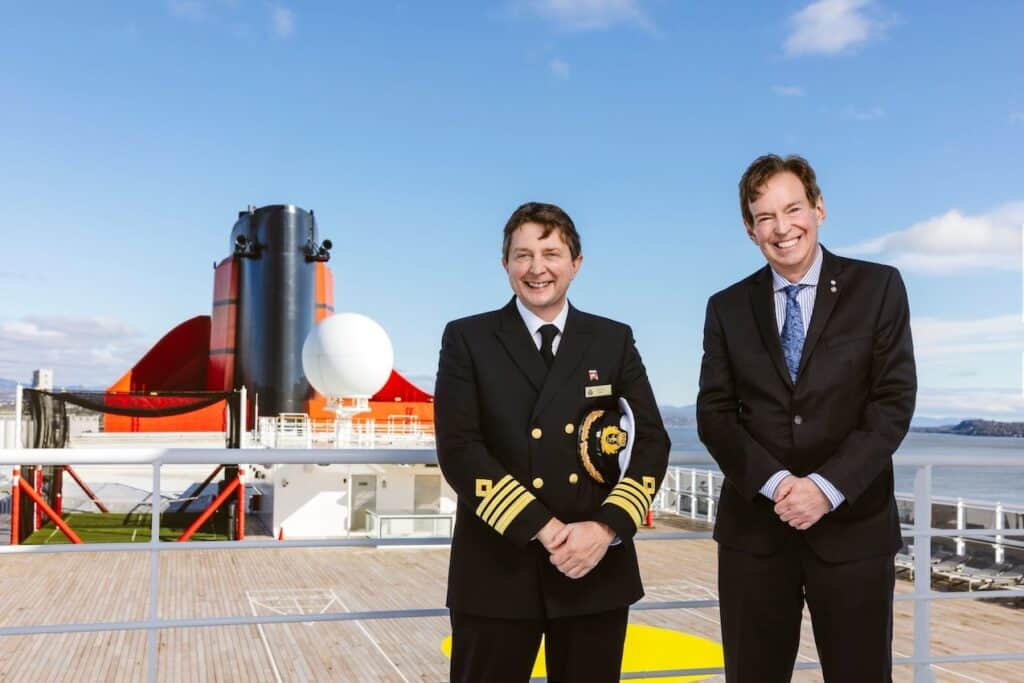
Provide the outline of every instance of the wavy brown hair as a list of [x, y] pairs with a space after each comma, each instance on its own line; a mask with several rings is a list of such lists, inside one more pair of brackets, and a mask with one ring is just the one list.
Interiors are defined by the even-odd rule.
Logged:
[[748, 206], [760, 196], [762, 187], [773, 177], [779, 173], [790, 172], [799, 178], [804, 188], [806, 197], [812, 206], [816, 205], [822, 195], [816, 179], [816, 174], [807, 160], [799, 155], [791, 155], [783, 157], [773, 154], [759, 156], [748, 167], [739, 181], [739, 201], [744, 224], [749, 228], [753, 226], [753, 216]]

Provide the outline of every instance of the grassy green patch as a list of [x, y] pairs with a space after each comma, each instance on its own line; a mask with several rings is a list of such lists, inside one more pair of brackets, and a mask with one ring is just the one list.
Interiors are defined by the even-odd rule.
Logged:
[[[85, 543], [141, 543], [150, 541], [151, 514], [140, 514], [84, 512], [67, 514], [63, 519]], [[197, 515], [177, 513], [161, 517], [161, 524], [169, 524], [160, 528], [160, 541], [176, 541]], [[65, 544], [70, 542], [51, 520], [22, 542], [28, 545]], [[224, 520], [206, 522], [191, 538], [196, 541], [227, 540]]]

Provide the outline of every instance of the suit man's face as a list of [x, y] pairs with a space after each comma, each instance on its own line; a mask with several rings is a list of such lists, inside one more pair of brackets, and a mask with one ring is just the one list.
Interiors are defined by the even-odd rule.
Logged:
[[817, 254], [818, 238], [818, 228], [825, 218], [825, 205], [820, 197], [814, 206], [808, 201], [803, 184], [794, 173], [782, 172], [771, 177], [760, 189], [760, 194], [749, 206], [753, 219], [753, 225], [746, 225], [751, 240], [758, 246], [768, 262], [778, 273], [792, 282], [798, 282], [810, 268]]
[[546, 237], [541, 237], [546, 228], [536, 223], [526, 222], [511, 235], [507, 261], [503, 262], [512, 290], [526, 308], [542, 319], [550, 322], [559, 313], [564, 305], [568, 288], [582, 262], [582, 253], [573, 260], [569, 247], [565, 242], [559, 230], [551, 230]]

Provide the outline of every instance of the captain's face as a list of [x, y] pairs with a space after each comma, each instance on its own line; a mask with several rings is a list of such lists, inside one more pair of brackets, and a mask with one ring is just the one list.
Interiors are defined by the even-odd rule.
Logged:
[[526, 222], [511, 235], [507, 260], [503, 262], [512, 290], [526, 308], [542, 319], [549, 322], [555, 318], [564, 306], [568, 289], [582, 262], [582, 253], [573, 260], [569, 247], [565, 242], [559, 229], [551, 230], [547, 237], [542, 237], [545, 228], [537, 223]]
[[809, 270], [817, 254], [818, 238], [818, 227], [825, 219], [825, 208], [823, 199], [819, 198], [813, 206], [807, 198], [803, 184], [794, 173], [782, 172], [771, 177], [760, 189], [760, 194], [749, 206], [753, 219], [753, 225], [746, 225], [750, 239], [758, 246], [773, 269], [791, 282], [798, 282]]

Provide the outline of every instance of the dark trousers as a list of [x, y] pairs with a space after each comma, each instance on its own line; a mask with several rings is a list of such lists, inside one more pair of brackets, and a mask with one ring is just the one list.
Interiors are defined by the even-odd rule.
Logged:
[[808, 606], [824, 680], [828, 683], [877, 683], [891, 681], [894, 571], [892, 556], [881, 556], [834, 564], [822, 561], [796, 534], [789, 545], [771, 556], [757, 556], [719, 544], [718, 577], [722, 633], [727, 683], [783, 683], [790, 680], [798, 650], [803, 604]]
[[548, 682], [553, 683], [617, 683], [620, 679], [622, 656], [628, 616], [628, 607], [601, 613], [556, 619], [520, 620], [488, 618], [452, 611], [450, 615], [452, 627], [451, 683], [523, 683], [529, 680], [541, 641], [544, 636]]

